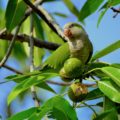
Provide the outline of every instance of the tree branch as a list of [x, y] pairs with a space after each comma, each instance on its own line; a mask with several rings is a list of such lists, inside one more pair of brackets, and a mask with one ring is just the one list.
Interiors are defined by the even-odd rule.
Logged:
[[[9, 57], [15, 42], [16, 38], [17, 35], [21, 26], [21, 25], [26, 19], [30, 14], [32, 11], [32, 9], [28, 9], [28, 12], [27, 10], [24, 16], [18, 25], [17, 24], [16, 30], [14, 36], [13, 36], [7, 51], [5, 55], [0, 63], [0, 67], [3, 66]], [[43, 2], [42, 0], [39, 0], [35, 2], [34, 5], [36, 5], [36, 6]], [[1, 35], [1, 31], [0, 33]], [[4, 33], [4, 32], [3, 31], [3, 33]]]
[[9, 70], [18, 74], [21, 74], [22, 76], [23, 73], [9, 66], [4, 64], [3, 67]]
[[[70, 86], [72, 83], [71, 82], [56, 82], [56, 81], [47, 80], [46, 82], [50, 84], [59, 85], [59, 86]], [[96, 84], [84, 84], [86, 87], [93, 87], [96, 86]], [[83, 84], [83, 83], [82, 83]]]
[[[26, 18], [34, 11], [30, 8], [28, 8], [26, 11], [24, 16], [24, 20], [28, 19]], [[38, 5], [43, 3], [43, 0], [36, 0], [34, 3], [35, 6], [39, 6]]]
[[37, 7], [32, 4], [29, 0], [24, 0], [24, 2], [32, 8], [34, 12], [36, 12], [47, 24], [54, 32], [58, 34], [59, 38], [60, 37], [65, 41], [67, 41], [67, 39], [64, 35], [61, 29], [52, 18], [45, 9], [44, 10], [41, 6]]
[[[58, 44], [45, 41], [41, 40], [37, 38], [32, 37], [33, 41], [34, 39], [34, 44], [36, 47], [49, 49], [50, 50], [55, 50], [61, 45], [58, 45]], [[21, 42], [25, 42], [29, 43], [29, 36], [24, 34], [19, 34], [16, 36], [16, 40]], [[11, 41], [12, 37], [13, 39], [14, 34], [10, 34], [12, 33], [8, 34], [5, 32], [1, 32], [0, 37], [1, 40], [7, 40]]]
[[[22, 23], [23, 23], [30, 14], [30, 13], [33, 11], [29, 9], [29, 11], [27, 11], [27, 12], [17, 26], [15, 32], [14, 36], [13, 36], [7, 51], [5, 55], [0, 63], [0, 67], [3, 66], [9, 57], [13, 47], [15, 43], [16, 37], [18, 33]], [[36, 5], [40, 3], [38, 2], [41, 2], [41, 0], [39, 0], [35, 3]], [[3, 32], [4, 34], [4, 31]], [[1, 34], [1, 33], [0, 32], [0, 34]]]
[[3, 66], [9, 57], [10, 55], [15, 42], [17, 34], [18, 34], [20, 27], [22, 23], [18, 25], [16, 29], [15, 34], [12, 39], [9, 46], [5, 55], [1, 61], [0, 63], [0, 67]]
[[[29, 57], [30, 63], [30, 72], [33, 72], [34, 70], [34, 40], [32, 39], [33, 35], [33, 26], [34, 28], [33, 23], [33, 17], [31, 14], [30, 19], [30, 31], [29, 44], [30, 49], [29, 52], [30, 59]], [[35, 103], [36, 108], [37, 107], [40, 106], [40, 102], [37, 96], [37, 92], [36, 91], [35, 86], [31, 86], [31, 91], [33, 98], [33, 99]]]
[[45, 81], [49, 84], [52, 84], [62, 86], [67, 86], [71, 85], [71, 82], [58, 82], [49, 80]]
[[113, 18], [117, 18], [116, 17], [120, 12], [120, 8], [118, 9], [117, 9], [113, 7], [111, 7], [111, 10], [116, 13], [113, 17]]
[[111, 7], [111, 10], [114, 12], [120, 13], [120, 9], [117, 9], [113, 7]]

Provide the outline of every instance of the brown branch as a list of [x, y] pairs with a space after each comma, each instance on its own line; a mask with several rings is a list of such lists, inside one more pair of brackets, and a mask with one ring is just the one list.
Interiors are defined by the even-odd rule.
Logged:
[[[31, 8], [28, 8], [25, 13], [24, 18], [25, 21], [27, 18], [33, 11]], [[43, 0], [38, 0], [34, 2], [34, 5], [37, 6], [38, 6], [38, 5], [43, 3]]]
[[[0, 63], [0, 67], [3, 66], [9, 57], [11, 53], [13, 47], [15, 43], [16, 37], [18, 33], [21, 26], [21, 25], [31, 13], [32, 11], [32, 9], [28, 9], [25, 14], [23, 18], [22, 18], [20, 22], [17, 26], [15, 33], [12, 38], [10, 42], [10, 44], [7, 51], [5, 55]], [[43, 2], [42, 0], [39, 0], [35, 2], [34, 5], [36, 6]], [[3, 33], [6, 31], [2, 31]], [[1, 31], [0, 34], [2, 34]]]
[[[29, 10], [24, 16], [19, 23], [16, 28], [15, 33], [12, 38], [10, 42], [10, 44], [5, 55], [1, 61], [0, 63], [0, 67], [3, 66], [8, 59], [12, 51], [12, 49], [15, 43], [16, 37], [22, 24], [30, 14], [32, 12], [29, 12], [33, 10]], [[3, 33], [7, 30], [3, 31], [2, 30]], [[37, 3], [38, 4], [39, 4], [38, 0]], [[2, 33], [0, 31], [0, 33], [1, 35]], [[41, 1], [42, 0], [40, 0], [40, 1]]]
[[[52, 84], [62, 86], [69, 86], [73, 83], [69, 82], [58, 82], [49, 80], [45, 81], [50, 84]], [[90, 87], [95, 87], [97, 85], [95, 84], [84, 84], [85, 86]]]
[[63, 39], [65, 41], [67, 41], [67, 39], [64, 35], [61, 29], [60, 28], [52, 18], [47, 12], [48, 11], [45, 11], [40, 5], [38, 8], [28, 0], [24, 0], [25, 3], [33, 9], [33, 11], [37, 13], [47, 24], [56, 34], [57, 32], [57, 35]]
[[120, 9], [117, 9], [113, 7], [111, 7], [111, 10], [114, 12], [120, 13]]
[[113, 18], [117, 18], [116, 17], [120, 12], [120, 8], [118, 9], [113, 8], [115, 7], [111, 7], [111, 10], [116, 13], [113, 17]]
[[12, 51], [12, 49], [15, 43], [16, 37], [19, 31], [20, 27], [22, 23], [22, 20], [19, 25], [17, 27], [15, 31], [15, 34], [10, 42], [10, 44], [5, 55], [1, 61], [0, 63], [0, 67], [3, 66], [8, 59]]
[[[53, 43], [41, 40], [37, 38], [32, 37], [33, 41], [34, 39], [34, 44], [36, 47], [49, 49], [50, 50], [56, 50], [60, 45]], [[24, 34], [19, 34], [16, 36], [16, 40], [21, 42], [25, 42], [29, 43], [29, 36]], [[5, 32], [1, 34], [0, 35], [0, 39], [3, 40], [7, 40], [11, 41], [12, 37], [13, 39], [14, 34], [10, 34], [12, 33], [8, 34]]]
[[71, 82], [58, 82], [49, 80], [45, 81], [50, 84], [52, 84], [62, 86], [67, 86], [71, 85]]
[[4, 64], [3, 67], [9, 70], [18, 74], [21, 74], [22, 76], [23, 73], [9, 66]]

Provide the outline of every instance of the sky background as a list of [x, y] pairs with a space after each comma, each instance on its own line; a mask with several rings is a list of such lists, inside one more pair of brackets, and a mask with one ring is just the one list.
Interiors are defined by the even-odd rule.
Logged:
[[[99, 12], [97, 12], [92, 15], [85, 20], [86, 25], [83, 27], [85, 28], [94, 47], [94, 53], [104, 48], [114, 42], [120, 39], [120, 29], [119, 31], [120, 25], [120, 15], [119, 15], [115, 18], [113, 18], [113, 15], [116, 14], [111, 11], [113, 10], [108, 10], [108, 11], [104, 17], [98, 29], [97, 26], [97, 21], [99, 16]], [[64, 4], [58, 0], [58, 2], [46, 4], [43, 5], [45, 9], [46, 9], [51, 13], [56, 12], [67, 13], [67, 15], [69, 16], [66, 20], [66, 18], [55, 17], [57, 22], [62, 27], [68, 22], [78, 22], [74, 15], [72, 15]], [[0, 91], [1, 89], [0, 96], [0, 115], [2, 115], [3, 119], [1, 120], [5, 120], [6, 118], [6, 100], [8, 93], [11, 91], [12, 87], [16, 84], [13, 82], [9, 82], [11, 83], [1, 84], [0, 87]], [[18, 101], [20, 100], [16, 100], [12, 103], [12, 107], [15, 109], [12, 109], [13, 113], [15, 113], [28, 108], [34, 105], [32, 98], [30, 94], [29, 93], [26, 97], [25, 95], [25, 101], [23, 102]], [[108, 62], [111, 63], [119, 63], [120, 59], [120, 50], [118, 50], [100, 59], [102, 61]], [[92, 112], [92, 111], [87, 108], [81, 108], [83, 109], [78, 109], [77, 112], [79, 116], [79, 120], [82, 116], [82, 120], [90, 120], [90, 119]], [[0, 68], [0, 81], [4, 81], [4, 78], [8, 75], [9, 75], [14, 73], [2, 68], [1, 70]], [[11, 59], [6, 63], [11, 66], [12, 66], [17, 69], [20, 69], [20, 66], [18, 62], [12, 59]], [[72, 0], [76, 7], [79, 9], [81, 8], [83, 4], [86, 0]], [[0, 8], [1, 6], [4, 10], [6, 8], [7, 0], [6, 1], [2, 0], [0, 0]], [[57, 90], [55, 91], [59, 91], [58, 86], [51, 86], [53, 87]], [[46, 99], [46, 94], [42, 94], [42, 98], [45, 99]], [[50, 93], [49, 96], [47, 93], [47, 98], [50, 98], [53, 94]], [[41, 92], [44, 92], [44, 90], [41, 90]], [[118, 6], [115, 7], [118, 8]], [[96, 102], [98, 101], [93, 101]], [[86, 113], [87, 111], [87, 115]]]

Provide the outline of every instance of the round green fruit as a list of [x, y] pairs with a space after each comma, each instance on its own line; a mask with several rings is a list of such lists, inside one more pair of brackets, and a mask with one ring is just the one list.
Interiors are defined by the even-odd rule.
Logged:
[[69, 77], [66, 73], [64, 69], [65, 68], [62, 68], [59, 73], [59, 74], [63, 81], [67, 82], [71, 82], [72, 80], [73, 79]]
[[67, 60], [66, 61], [64, 64], [64, 69], [67, 75], [72, 78], [76, 78], [80, 76], [82, 73], [83, 69], [82, 68], [83, 64], [82, 63], [79, 59], [75, 58], [70, 58]]
[[84, 99], [86, 96], [88, 92], [87, 87], [86, 86], [82, 84], [77, 82], [78, 83], [75, 83], [71, 84], [71, 85], [68, 90], [68, 95], [70, 99], [74, 102], [79, 102], [83, 100], [84, 100]]

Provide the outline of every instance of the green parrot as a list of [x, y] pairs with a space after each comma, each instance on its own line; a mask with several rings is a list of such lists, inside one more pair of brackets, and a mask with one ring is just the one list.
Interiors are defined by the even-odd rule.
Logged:
[[65, 24], [64, 29], [64, 34], [67, 38], [68, 36], [68, 41], [67, 41], [69, 45], [70, 55], [70, 57], [72, 57], [80, 59], [84, 64], [87, 63], [90, 59], [92, 55], [93, 51], [93, 47], [89, 39], [87, 34], [81, 25], [78, 25], [80, 24], [70, 22], [70, 23]]
[[66, 24], [65, 23], [64, 30], [64, 35], [65, 35], [67, 39], [67, 43], [65, 43], [62, 45], [48, 57], [48, 59], [44, 62], [43, 67], [44, 68], [51, 68], [55, 70], [55, 72], [59, 72], [62, 77], [63, 78], [68, 79], [68, 82], [70, 78], [71, 79], [78, 77], [78, 76], [80, 72], [78, 69], [82, 69], [81, 65], [85, 65], [90, 59], [92, 55], [93, 51], [93, 47], [88, 37], [88, 36], [82, 26], [76, 23], [71, 22]]

